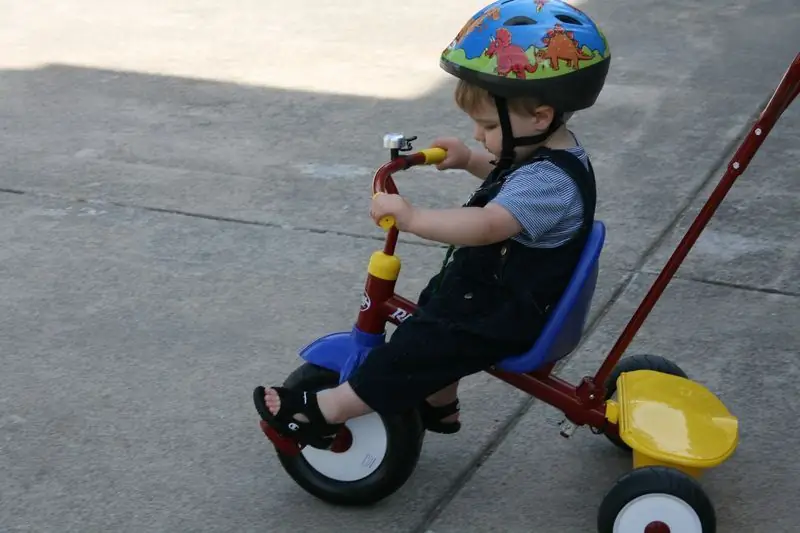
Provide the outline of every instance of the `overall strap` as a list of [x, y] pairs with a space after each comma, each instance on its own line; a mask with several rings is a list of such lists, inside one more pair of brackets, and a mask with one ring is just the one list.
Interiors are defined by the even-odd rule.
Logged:
[[484, 207], [499, 191], [506, 179], [511, 173], [513, 169], [507, 169], [495, 168], [483, 182], [472, 194], [462, 206], [465, 207]]

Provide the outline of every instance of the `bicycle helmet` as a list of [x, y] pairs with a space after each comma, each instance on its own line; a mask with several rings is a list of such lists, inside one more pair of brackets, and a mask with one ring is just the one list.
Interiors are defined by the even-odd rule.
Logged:
[[[610, 64], [610, 48], [600, 28], [582, 11], [560, 0], [497, 0], [476, 13], [462, 28], [441, 55], [440, 65], [446, 72], [469, 83], [486, 89], [493, 97], [497, 106], [503, 137], [501, 163], [508, 165], [514, 159], [514, 147], [541, 143], [562, 124], [564, 114], [587, 108], [594, 104], [604, 84]], [[533, 97], [545, 105], [552, 106], [556, 112], [549, 129], [540, 135], [515, 138], [511, 129], [506, 98]]]

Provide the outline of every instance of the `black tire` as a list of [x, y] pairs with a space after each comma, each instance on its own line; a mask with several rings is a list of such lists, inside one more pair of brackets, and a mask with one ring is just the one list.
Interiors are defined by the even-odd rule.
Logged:
[[[621, 359], [611, 372], [605, 384], [606, 391], [605, 400], [611, 399], [617, 391], [617, 380], [622, 373], [640, 370], [650, 370], [681, 377], [688, 378], [687, 374], [676, 364], [662, 356], [643, 354], [637, 354]], [[614, 444], [618, 447], [626, 451], [631, 452], [630, 448], [619, 436], [606, 433], [605, 436]]]
[[[373, 504], [393, 494], [405, 483], [414, 471], [420, 455], [425, 432], [418, 412], [414, 410], [405, 414], [392, 416], [380, 416], [386, 435], [386, 452], [380, 465], [366, 477], [355, 481], [344, 481], [333, 479], [322, 474], [310, 464], [302, 454], [291, 457], [276, 450], [280, 461], [287, 473], [305, 490], [316, 497], [331, 504], [347, 506], [365, 506]], [[340, 378], [337, 373], [310, 363], [305, 363], [290, 374], [284, 383], [285, 387], [316, 391], [337, 386]]]
[[[597, 529], [598, 533], [613, 533], [615, 522], [626, 506], [638, 498], [649, 495], [661, 495], [675, 497], [691, 508], [699, 520], [702, 533], [716, 533], [716, 517], [714, 508], [710, 500], [698, 482], [690, 476], [676, 469], [662, 466], [653, 466], [636, 469], [621, 476], [603, 500], [598, 511]], [[659, 520], [670, 526], [672, 531], [683, 533], [698, 533], [700, 532], [678, 529], [675, 522], [682, 518], [672, 509], [665, 508], [662, 516], [638, 516], [642, 520]], [[629, 507], [630, 513], [635, 512]]]

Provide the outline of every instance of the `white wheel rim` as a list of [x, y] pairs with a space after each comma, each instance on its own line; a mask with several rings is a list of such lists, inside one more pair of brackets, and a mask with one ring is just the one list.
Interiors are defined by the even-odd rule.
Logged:
[[702, 533], [702, 527], [699, 517], [694, 509], [687, 503], [681, 499], [668, 494], [654, 493], [638, 497], [626, 504], [618, 514], [614, 523], [613, 533], [643, 533], [650, 522], [659, 521], [667, 525], [672, 533]]
[[385, 457], [387, 449], [387, 433], [381, 417], [374, 412], [360, 417], [349, 420], [346, 425], [352, 435], [352, 445], [346, 451], [339, 453], [319, 449], [308, 446], [304, 447], [301, 453], [310, 466], [321, 474], [331, 479], [346, 482], [358, 481], [367, 477], [375, 471], [382, 463]]

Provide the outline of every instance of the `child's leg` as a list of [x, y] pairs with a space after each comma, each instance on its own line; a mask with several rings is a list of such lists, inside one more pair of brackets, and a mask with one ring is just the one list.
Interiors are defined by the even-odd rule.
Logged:
[[[439, 407], [451, 404], [457, 400], [457, 394], [459, 383], [459, 381], [456, 382], [446, 387], [427, 397], [426, 400], [429, 404], [435, 407]], [[457, 414], [448, 417], [446, 420], [451, 421], [457, 420], [458, 416]]]
[[348, 380], [355, 394], [374, 410], [384, 414], [395, 414], [417, 407], [431, 395], [453, 399], [457, 382], [462, 378], [482, 371], [505, 357], [523, 352], [530, 346], [525, 342], [507, 342], [473, 334], [436, 321], [412, 317], [396, 330], [387, 344], [375, 348]]
[[397, 414], [418, 407], [430, 395], [454, 394], [457, 380], [485, 369], [505, 357], [528, 349], [527, 343], [511, 343], [498, 341], [452, 329], [439, 323], [411, 318], [395, 331], [389, 342], [374, 349], [347, 382], [335, 388], [315, 394], [309, 392], [272, 389], [266, 391], [265, 399], [272, 417], [285, 428], [297, 427], [298, 423], [310, 420], [311, 424], [300, 424], [306, 434], [316, 434], [311, 426], [316, 426], [329, 433], [333, 430], [324, 423], [337, 424], [375, 410], [383, 414]]
[[427, 397], [420, 407], [420, 412], [424, 426], [428, 431], [445, 434], [453, 434], [458, 432], [461, 428], [461, 424], [459, 420], [460, 404], [457, 393], [459, 381], [456, 382], [433, 394]]
[[[338, 387], [320, 392], [317, 396], [318, 405], [321, 413], [325, 420], [332, 424], [341, 423], [372, 411], [355, 393], [349, 383], [345, 383]], [[429, 422], [433, 429], [445, 433], [458, 432], [458, 411], [437, 418], [438, 409], [454, 407], [449, 409], [445, 413], [457, 408], [457, 393], [458, 381], [429, 396], [426, 400], [431, 408], [432, 418]], [[265, 393], [265, 402], [269, 410], [273, 415], [278, 413], [281, 404], [278, 392], [274, 389], [267, 389]], [[309, 422], [308, 417], [302, 414], [296, 414], [295, 418], [302, 422]]]
[[[420, 405], [423, 424], [428, 431], [439, 433], [450, 434], [458, 432], [461, 426], [459, 420], [459, 404], [457, 392], [458, 386], [458, 380], [456, 382], [429, 396]], [[439, 283], [443, 273], [439, 271], [429, 282], [418, 298], [418, 306], [423, 307], [430, 298], [435, 288]]]

